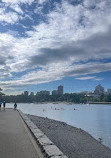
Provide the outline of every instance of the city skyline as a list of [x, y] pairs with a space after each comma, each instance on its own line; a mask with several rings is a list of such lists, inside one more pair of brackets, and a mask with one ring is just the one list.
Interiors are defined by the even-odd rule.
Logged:
[[95, 86], [100, 83], [105, 89], [105, 90], [111, 87], [111, 40], [111, 1], [109, 0], [62, 0], [52, 0], [54, 1], [46, 0], [1, 0], [0, 3], [0, 86], [5, 94], [19, 94], [26, 90], [35, 92], [40, 91], [44, 89], [51, 91], [55, 89], [59, 85], [64, 85], [64, 93], [78, 92], [87, 90], [89, 91], [93, 91]]
[[[42, 90], [34, 92], [32, 91], [27, 91], [27, 90], [21, 93], [20, 95], [23, 94], [28, 96], [29, 95], [37, 95], [41, 94], [52, 95], [62, 95], [66, 93], [67, 93], [69, 92], [64, 92], [64, 89], [65, 87], [61, 85], [57, 85], [59, 86], [55, 88], [57, 89], [54, 89], [51, 91], [44, 89], [40, 89]], [[105, 90], [103, 86], [100, 84], [99, 84], [95, 86], [93, 91], [88, 91], [87, 89], [84, 91], [74, 92], [76, 91], [70, 92], [73, 93], [78, 93], [76, 94], [82, 93], [91, 94], [100, 95], [104, 93], [111, 93], [111, 88], [109, 88]], [[99, 91], [99, 92], [96, 91], [100, 90]]]

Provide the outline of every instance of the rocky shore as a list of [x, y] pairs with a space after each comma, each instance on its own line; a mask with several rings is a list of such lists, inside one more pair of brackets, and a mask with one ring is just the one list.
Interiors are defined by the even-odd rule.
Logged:
[[111, 158], [111, 150], [107, 147], [103, 145], [98, 141], [94, 139], [91, 135], [86, 132], [82, 130], [71, 126], [66, 124], [66, 123], [53, 120], [47, 118], [39, 117], [31, 115], [27, 115], [32, 121], [33, 122], [41, 129], [56, 146], [69, 158]]

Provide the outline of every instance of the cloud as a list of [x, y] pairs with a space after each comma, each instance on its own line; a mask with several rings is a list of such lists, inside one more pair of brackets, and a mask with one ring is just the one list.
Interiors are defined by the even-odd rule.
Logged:
[[47, 0], [38, 0], [39, 5], [40, 4], [44, 4], [42, 3], [47, 2]]
[[[35, 2], [41, 5], [45, 2], [47, 2], [47, 0], [36, 0], [38, 1], [32, 0], [12, 0], [14, 1], [10, 0], [2, 0], [2, 2], [8, 5], [10, 5], [14, 6], [14, 5], [16, 6], [18, 11], [19, 11], [21, 11], [20, 7], [19, 10], [18, 9], [18, 7], [16, 5], [25, 4], [31, 5], [34, 1]], [[15, 9], [16, 11], [16, 8]]]
[[58, 48], [42, 48], [38, 49], [38, 52], [42, 52], [40, 54], [34, 55], [30, 57], [30, 65], [45, 65], [50, 63], [54, 63], [62, 61], [68, 60], [72, 63], [77, 63], [82, 61], [86, 62], [90, 60], [98, 60], [107, 59], [111, 58], [111, 49], [110, 45], [111, 37], [111, 31], [110, 26], [109, 29], [107, 31], [103, 32], [99, 32], [83, 40], [79, 40], [76, 42], [67, 43], [67, 44]]
[[0, 3], [0, 7], [1, 5], [0, 10], [0, 20], [2, 23], [2, 25], [6, 25], [11, 24], [11, 25], [16, 24], [18, 24], [19, 20], [22, 20], [26, 18], [26, 17], [30, 17], [28, 14], [29, 12], [26, 13], [23, 6], [24, 3], [28, 5], [28, 6], [32, 4], [33, 0], [32, 1], [30, 0], [15, 0], [11, 1], [9, 0], [5, 0], [1, 2]]
[[2, 0], [2, 2], [7, 3], [13, 4], [26, 3], [30, 4], [35, 0], [12, 0], [14, 1], [10, 0]]
[[81, 80], [99, 80], [97, 81], [102, 80], [104, 80], [102, 78], [98, 78], [95, 76], [87, 76], [83, 77], [79, 77], [74, 79]]
[[[24, 75], [20, 78], [14, 79], [15, 80], [5, 81], [0, 81], [0, 85], [4, 86], [5, 88], [8, 87], [16, 87], [39, 84], [42, 83], [46, 83], [54, 81], [63, 79], [63, 78], [68, 76], [69, 77], [75, 77], [79, 79], [81, 78], [75, 76], [83, 76], [81, 79], [87, 79], [89, 78], [84, 78], [84, 76], [85, 75], [93, 74], [105, 71], [111, 70], [111, 63], [100, 63], [84, 64], [72, 66], [69, 67], [69, 64], [67, 62], [63, 64], [65, 65], [57, 64], [51, 64], [50, 66], [46, 67], [45, 67], [41, 70], [33, 71], [28, 73]], [[96, 78], [93, 79], [97, 80], [101, 80], [101, 78], [94, 77]]]
[[[18, 37], [14, 31], [10, 29], [6, 32], [0, 34], [0, 72], [2, 76], [7, 80], [5, 81], [1, 80], [0, 85], [8, 88], [10, 87], [36, 84], [45, 83], [57, 80], [61, 80], [65, 77], [75, 77], [79, 79], [88, 79], [89, 76], [81, 77], [82, 76], [111, 70], [111, 48], [110, 44], [111, 38], [111, 20], [110, 22], [111, 14], [110, 7], [111, 2], [107, 1], [102, 2], [100, 1], [91, 1], [90, 5], [86, 0], [84, 2], [77, 5], [73, 5], [67, 1], [63, 1], [60, 3], [55, 3], [54, 9], [48, 13], [44, 15], [45, 20], [39, 23], [32, 26], [26, 30], [23, 36]], [[19, 19], [21, 18], [23, 23], [26, 18], [28, 15], [28, 9], [26, 14], [22, 7], [21, 10], [21, 3], [27, 3], [31, 5], [32, 0], [4, 0], [3, 2], [7, 3], [11, 3], [12, 9], [15, 5], [15, 11], [6, 13], [5, 9], [1, 9], [0, 14], [0, 21], [3, 22], [3, 21], [13, 25], [17, 22], [22, 26], [26, 24], [20, 23]], [[91, 79], [97, 80], [101, 78], [96, 77]], [[33, 13], [31, 18], [38, 13], [37, 12]], [[39, 1], [41, 5], [46, 1]], [[14, 72], [18, 75], [13, 76]], [[24, 29], [30, 25], [26, 25]], [[19, 74], [22, 74], [19, 78]], [[41, 15], [41, 9], [40, 12]]]
[[0, 20], [1, 22], [5, 22], [8, 23], [13, 24], [19, 20], [19, 17], [16, 13], [12, 12], [7, 12], [9, 13], [5, 12], [5, 9], [0, 9]]
[[10, 7], [11, 8], [16, 12], [20, 14], [24, 14], [24, 11], [22, 10], [20, 5], [16, 4], [11, 4]]

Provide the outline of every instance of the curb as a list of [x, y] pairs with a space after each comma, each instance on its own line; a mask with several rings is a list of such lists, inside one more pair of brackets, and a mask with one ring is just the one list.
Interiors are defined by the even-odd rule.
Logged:
[[38, 143], [40, 146], [42, 150], [45, 154], [47, 158], [69, 158], [61, 152], [59, 148], [55, 145], [54, 144], [39, 128], [25, 115], [22, 111], [18, 110], [19, 113], [27, 126], [31, 132], [35, 139]]

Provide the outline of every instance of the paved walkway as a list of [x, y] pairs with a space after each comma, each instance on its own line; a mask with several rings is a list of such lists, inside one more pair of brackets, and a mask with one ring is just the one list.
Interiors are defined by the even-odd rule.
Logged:
[[17, 111], [15, 111], [12, 109], [7, 109], [4, 111], [0, 111], [0, 158], [44, 158], [43, 154], [42, 154], [40, 149], [33, 138], [25, 124]]

